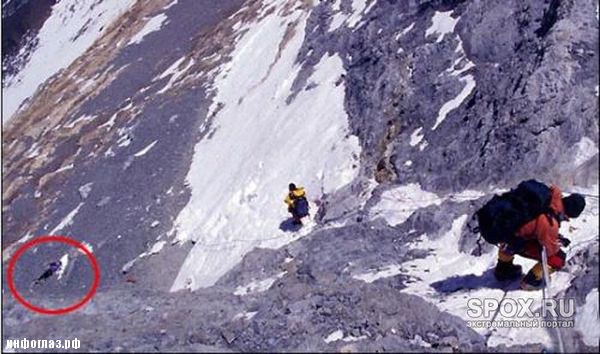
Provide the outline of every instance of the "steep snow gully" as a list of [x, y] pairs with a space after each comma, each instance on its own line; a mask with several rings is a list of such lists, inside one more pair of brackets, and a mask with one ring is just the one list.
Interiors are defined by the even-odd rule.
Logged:
[[[44, 333], [80, 338], [86, 350], [275, 351], [288, 350], [351, 351], [597, 351], [600, 334], [598, 295], [598, 4], [598, 0], [528, 1], [254, 0], [202, 1], [65, 0], [55, 3], [45, 23], [10, 61], [22, 66], [3, 80], [3, 173], [2, 260], [4, 268], [18, 247], [39, 235], [61, 233], [79, 240], [96, 255], [103, 274], [98, 294], [81, 310], [66, 317], [41, 317], [27, 311], [5, 290], [2, 295], [3, 349], [8, 338], [39, 337]], [[528, 292], [494, 279], [497, 249], [478, 238], [472, 214], [493, 196], [531, 177], [586, 196], [587, 207], [581, 217], [561, 225], [560, 232], [571, 239], [565, 269], [554, 274], [547, 292]], [[15, 283], [22, 290], [43, 265], [60, 258], [64, 266], [56, 277], [26, 295], [46, 307], [63, 306], [86, 289], [90, 271], [78, 252], [37, 246], [19, 261]], [[474, 299], [510, 305], [528, 303], [534, 312], [545, 306], [543, 297], [575, 300], [568, 328], [473, 325], [515, 320], [511, 311], [492, 311], [474, 319], [470, 303]], [[306, 188], [312, 212], [301, 227], [294, 227], [283, 201], [290, 181]], [[518, 257], [515, 261], [527, 271], [536, 262]], [[533, 313], [518, 317], [523, 321], [539, 320]]]
[[[218, 68], [219, 72], [214, 84], [215, 96], [209, 115], [214, 114], [210, 139], [202, 140], [195, 148], [194, 158], [187, 179], [192, 190], [190, 202], [179, 215], [175, 223], [178, 240], [185, 241], [192, 238], [196, 242], [174, 283], [172, 290], [213, 285], [223, 274], [240, 261], [243, 255], [255, 247], [280, 247], [299, 235], [277, 228], [288, 216], [282, 202], [287, 184], [293, 181], [303, 184], [310, 194], [309, 198], [313, 204], [320, 194], [333, 192], [349, 183], [356, 175], [360, 148], [357, 137], [350, 134], [344, 104], [344, 85], [338, 81], [345, 72], [338, 55], [325, 56], [316, 64], [309, 79], [314, 88], [302, 91], [290, 101], [291, 88], [300, 69], [296, 59], [304, 37], [307, 12], [299, 9], [283, 16], [281, 7], [276, 7], [275, 11], [256, 22], [246, 24], [238, 30], [243, 34], [237, 39], [231, 61]], [[308, 234], [313, 226], [307, 224], [299, 233]]]

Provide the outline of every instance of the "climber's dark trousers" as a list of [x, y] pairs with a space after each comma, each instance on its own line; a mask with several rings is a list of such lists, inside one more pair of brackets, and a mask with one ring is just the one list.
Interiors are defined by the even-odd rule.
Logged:
[[46, 280], [48, 278], [53, 275], [54, 272], [51, 269], [47, 269], [35, 282], [36, 283], [38, 283], [42, 281], [42, 280]]

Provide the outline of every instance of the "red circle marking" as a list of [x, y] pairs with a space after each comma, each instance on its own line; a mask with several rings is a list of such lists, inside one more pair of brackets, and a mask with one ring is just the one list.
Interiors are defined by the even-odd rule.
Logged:
[[[92, 253], [81, 243], [73, 239], [63, 236], [53, 236], [43, 236], [27, 242], [18, 249], [13, 256], [9, 264], [7, 274], [9, 288], [14, 297], [25, 307], [35, 312], [50, 315], [57, 315], [69, 313], [81, 307], [92, 298], [96, 291], [100, 280], [100, 270], [96, 260]], [[16, 262], [21, 255], [30, 247], [47, 242], [58, 242], [70, 245], [79, 249], [90, 259], [94, 272], [94, 280], [91, 289], [81, 301], [71, 306], [58, 309], [44, 309], [31, 304], [24, 299], [16, 290], [13, 280], [13, 273]]]

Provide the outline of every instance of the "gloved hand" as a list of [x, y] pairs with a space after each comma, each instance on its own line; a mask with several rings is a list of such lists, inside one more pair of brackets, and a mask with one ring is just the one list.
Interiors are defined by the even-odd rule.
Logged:
[[559, 234], [559, 241], [562, 245], [563, 247], [567, 247], [571, 244], [571, 240]]

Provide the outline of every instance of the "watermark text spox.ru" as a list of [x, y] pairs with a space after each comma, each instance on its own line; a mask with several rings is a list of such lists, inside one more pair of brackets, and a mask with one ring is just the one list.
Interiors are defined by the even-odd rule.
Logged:
[[467, 303], [467, 314], [470, 318], [477, 319], [488, 319], [495, 314], [499, 314], [502, 318], [509, 319], [555, 318], [570, 319], [575, 315], [575, 301], [573, 298], [559, 299], [543, 299], [541, 305], [536, 305], [533, 298], [520, 298], [514, 299], [510, 298], [506, 298], [502, 300], [494, 298], [470, 298]]

